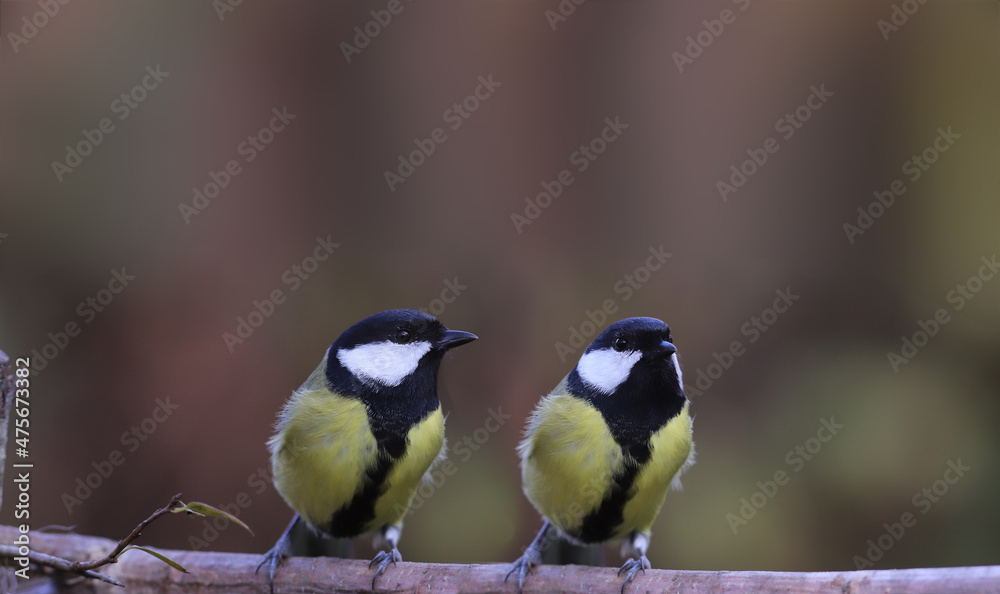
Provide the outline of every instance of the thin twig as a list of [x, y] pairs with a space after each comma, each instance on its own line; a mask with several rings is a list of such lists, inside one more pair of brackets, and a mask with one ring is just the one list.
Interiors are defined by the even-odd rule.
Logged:
[[152, 522], [161, 516], [171, 512], [174, 509], [182, 505], [180, 499], [181, 493], [176, 493], [167, 505], [157, 510], [146, 519], [139, 523], [128, 536], [121, 540], [112, 552], [102, 559], [85, 562], [78, 562], [73, 564], [73, 571], [78, 571], [94, 569], [101, 566], [116, 562], [118, 557], [126, 548], [131, 543], [139, 537], [144, 529]]
[[76, 530], [76, 525], [67, 526], [54, 524], [51, 524], [32, 530], [36, 533], [72, 533]]
[[[90, 570], [80, 570], [73, 567], [74, 563], [68, 560], [61, 558], [34, 551], [29, 551], [27, 557], [31, 562], [37, 565], [50, 567], [62, 571], [76, 573], [80, 575], [109, 583], [113, 585], [124, 587], [124, 584], [106, 575]], [[6, 545], [0, 545], [0, 557], [19, 557], [18, 547]]]

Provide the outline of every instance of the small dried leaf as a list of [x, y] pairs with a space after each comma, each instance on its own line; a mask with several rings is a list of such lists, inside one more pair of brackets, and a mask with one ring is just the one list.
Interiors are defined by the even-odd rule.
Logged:
[[123, 554], [129, 550], [134, 549], [140, 550], [154, 556], [175, 569], [185, 573], [190, 573], [178, 563], [157, 552], [147, 548], [135, 545], [131, 545], [121, 552]]
[[254, 532], [243, 522], [236, 517], [224, 511], [200, 502], [192, 502], [171, 510], [174, 513], [186, 512], [201, 516], [216, 516], [225, 518], [243, 528], [252, 535], [255, 536]]

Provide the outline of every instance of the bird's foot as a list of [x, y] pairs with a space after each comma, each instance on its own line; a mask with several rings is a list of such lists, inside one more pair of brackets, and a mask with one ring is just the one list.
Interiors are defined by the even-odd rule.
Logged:
[[267, 552], [258, 566], [255, 573], [259, 573], [260, 569], [266, 565], [268, 566], [268, 577], [269, 593], [274, 594], [274, 579], [277, 569], [288, 555], [287, 541], [279, 540], [272, 549]]
[[254, 573], [259, 573], [260, 569], [266, 565], [268, 566], [268, 582], [270, 594], [274, 594], [274, 579], [277, 569], [284, 560], [291, 555], [292, 548], [291, 533], [299, 520], [298, 514], [296, 514], [284, 532], [279, 538], [275, 544], [264, 556]]
[[383, 574], [390, 563], [395, 564], [402, 561], [402, 557], [397, 548], [393, 546], [390, 552], [383, 551], [379, 551], [369, 564], [369, 568], [374, 567], [377, 563], [378, 567], [372, 579], [372, 590], [375, 590], [376, 580]]
[[640, 555], [638, 559], [630, 558], [623, 564], [618, 573], [619, 577], [626, 572], [626, 576], [621, 588], [621, 593], [624, 594], [626, 586], [632, 581], [637, 573], [651, 568], [651, 565], [645, 555]]
[[505, 578], [505, 583], [512, 575], [517, 574], [518, 594], [522, 594], [524, 580], [527, 575], [534, 566], [540, 564], [541, 560], [541, 555], [535, 548], [529, 547], [521, 557], [514, 562], [511, 569]]

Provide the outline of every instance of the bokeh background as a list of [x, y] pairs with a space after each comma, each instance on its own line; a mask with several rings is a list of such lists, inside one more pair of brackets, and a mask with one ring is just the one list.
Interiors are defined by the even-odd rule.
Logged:
[[[656, 521], [650, 558], [658, 568], [805, 570], [852, 569], [891, 523], [912, 512], [917, 522], [873, 564], [878, 568], [999, 563], [1000, 279], [968, 283], [999, 250], [1000, 6], [994, 1], [867, 2], [402, 2], [385, 25], [388, 3], [246, 2], [232, 7], [221, 2], [73, 2], [46, 17], [39, 2], [0, 3], [2, 126], [0, 134], [0, 349], [34, 359], [31, 404], [31, 526], [74, 525], [79, 532], [119, 538], [173, 494], [239, 509], [256, 538], [232, 526], [216, 532], [198, 519], [170, 518], [146, 531], [148, 545], [263, 553], [283, 529], [291, 513], [267, 481], [265, 443], [279, 408], [343, 329], [368, 314], [394, 307], [428, 308], [451, 327], [476, 332], [482, 339], [447, 356], [440, 385], [457, 472], [427, 494], [407, 524], [400, 551], [410, 561], [495, 562], [513, 560], [541, 524], [521, 491], [515, 448], [532, 405], [570, 370], [576, 358], [556, 351], [575, 330], [592, 337], [587, 315], [613, 300], [613, 319], [643, 314], [671, 323], [693, 402], [698, 461]], [[780, 148], [737, 191], [722, 198], [718, 186], [771, 136]], [[893, 366], [888, 358], [940, 308], [950, 317], [908, 363]], [[277, 288], [285, 297], [244, 342], [229, 347], [223, 337]], [[526, 226], [511, 219], [565, 168], [575, 180]], [[607, 117], [629, 126], [581, 173], [572, 155], [602, 133]], [[447, 138], [401, 182], [387, 183], [387, 175], [439, 126]], [[844, 231], [896, 179], [907, 188], [861, 235]], [[106, 118], [115, 126], [70, 172], [53, 169]], [[948, 129], [958, 136], [915, 181], [904, 167]], [[270, 124], [275, 109], [295, 115], [250, 162], [244, 142]], [[241, 170], [195, 214], [183, 210], [232, 159]], [[829, 95], [787, 139], [775, 123], [806, 104], [814, 86]], [[731, 521], [778, 470], [790, 477], [745, 523]], [[920, 492], [944, 479], [950, 461], [971, 468], [928, 506]], [[785, 313], [767, 315], [779, 289], [799, 296]], [[709, 367], [735, 340], [744, 348], [726, 370]], [[340, 244], [324, 262], [308, 263], [319, 238]], [[462, 101], [475, 107], [454, 131], [447, 112]], [[825, 444], [814, 440], [825, 418], [844, 427]], [[651, 248], [672, 254], [659, 269], [642, 272]], [[755, 342], [744, 326], [764, 314], [770, 323]], [[135, 278], [118, 294], [106, 291], [120, 269]], [[481, 76], [499, 83], [484, 99], [471, 101]], [[960, 284], [973, 295], [959, 311], [948, 295]], [[84, 490], [117, 449], [123, 462]], [[492, 412], [511, 416], [496, 432], [484, 431]], [[344, 56], [365, 26], [377, 35]], [[694, 385], [699, 371], [716, 375], [706, 390]], [[367, 538], [356, 540], [356, 555], [372, 553]], [[807, 460], [793, 452], [822, 444]], [[0, 520], [14, 522], [9, 499]], [[627, 294], [628, 277], [644, 281]], [[605, 561], [620, 563], [611, 545]], [[79, 334], [60, 337], [73, 322]]]

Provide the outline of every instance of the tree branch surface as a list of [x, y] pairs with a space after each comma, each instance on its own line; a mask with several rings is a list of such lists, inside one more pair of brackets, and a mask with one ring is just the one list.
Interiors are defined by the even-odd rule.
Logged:
[[[896, 592], [935, 594], [966, 592], [1000, 592], [1000, 566], [964, 567], [802, 573], [794, 572], [646, 570], [627, 589], [627, 593], [658, 592], [685, 592], [770, 593], [785, 592], [854, 594]], [[247, 554], [159, 550], [192, 572], [187, 575], [140, 551], [129, 551], [113, 564], [100, 569], [125, 584], [127, 593], [266, 593], [266, 574], [254, 574], [262, 556]], [[403, 562], [389, 568], [379, 581], [379, 592], [457, 592], [514, 594], [516, 585], [503, 582], [510, 563], [471, 565]], [[371, 592], [371, 572], [367, 561], [324, 558], [291, 558], [279, 569], [275, 583], [276, 592], [316, 593], [325, 592]], [[618, 592], [622, 583], [615, 567], [543, 566], [535, 568], [526, 580], [524, 592]], [[32, 533], [31, 544], [35, 551], [79, 561], [104, 557], [116, 548], [117, 542], [100, 538], [70, 534]], [[106, 583], [72, 577], [76, 587], [69, 591], [120, 593], [124, 590]], [[16, 527], [0, 526], [0, 543], [11, 543], [17, 536]], [[45, 581], [45, 577], [33, 573], [31, 580]]]

